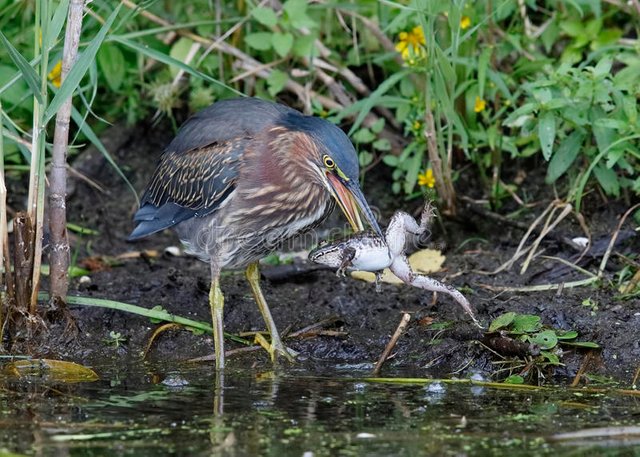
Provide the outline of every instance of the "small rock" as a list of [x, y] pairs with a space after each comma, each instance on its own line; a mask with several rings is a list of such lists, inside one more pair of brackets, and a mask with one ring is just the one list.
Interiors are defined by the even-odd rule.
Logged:
[[182, 252], [180, 248], [176, 246], [169, 246], [165, 248], [164, 253], [170, 256], [177, 257], [181, 256]]

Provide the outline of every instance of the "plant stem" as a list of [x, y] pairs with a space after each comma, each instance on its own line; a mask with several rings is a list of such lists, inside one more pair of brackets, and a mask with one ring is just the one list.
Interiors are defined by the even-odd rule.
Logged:
[[[57, 112], [56, 118], [50, 177], [50, 191], [49, 195], [51, 247], [50, 254], [50, 283], [51, 301], [59, 306], [65, 302], [68, 289], [69, 247], [68, 233], [66, 227], [66, 192], [67, 182], [66, 165], [70, 120], [72, 105], [72, 99], [70, 95]], [[71, 0], [69, 6], [63, 53], [61, 81], [64, 81], [77, 57], [82, 24], [84, 0]]]
[[41, 40], [47, 36], [50, 19], [49, 8], [49, 0], [38, 0], [36, 4], [36, 21], [34, 45], [35, 57], [41, 56], [40, 64], [41, 94], [42, 103], [39, 103], [34, 96], [34, 125], [33, 129], [31, 166], [29, 199], [27, 213], [33, 229], [33, 237], [31, 241], [33, 245], [33, 259], [29, 313], [34, 315], [36, 311], [38, 293], [40, 282], [40, 268], [42, 257], [42, 248], [44, 207], [45, 177], [44, 172], [46, 133], [44, 118], [44, 113], [46, 109], [48, 92], [47, 83], [49, 52], [48, 46], [42, 46]]

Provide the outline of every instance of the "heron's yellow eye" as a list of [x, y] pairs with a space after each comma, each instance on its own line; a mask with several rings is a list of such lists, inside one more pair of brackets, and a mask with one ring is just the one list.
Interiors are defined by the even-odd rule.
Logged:
[[334, 169], [336, 165], [333, 159], [327, 155], [324, 155], [323, 157], [323, 161], [326, 168], [330, 170]]

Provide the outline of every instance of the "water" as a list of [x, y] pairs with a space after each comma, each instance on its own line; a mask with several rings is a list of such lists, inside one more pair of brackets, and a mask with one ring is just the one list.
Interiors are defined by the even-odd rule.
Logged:
[[[440, 382], [425, 384], [398, 384], [367, 381], [368, 371], [343, 369], [311, 373], [298, 369], [283, 369], [276, 372], [247, 370], [225, 372], [224, 389], [216, 389], [214, 373], [209, 366], [189, 367], [162, 367], [141, 365], [134, 367], [112, 366], [99, 369], [101, 380], [93, 383], [64, 384], [35, 379], [29, 381], [5, 379], [0, 383], [0, 456], [5, 457], [11, 452], [26, 455], [111, 456], [157, 456], [168, 455], [203, 456], [299, 456], [530, 455], [640, 455], [640, 396], [557, 389], [525, 391]], [[554, 440], [556, 434], [600, 427], [622, 427], [632, 427], [627, 435], [604, 438], [582, 437]]]

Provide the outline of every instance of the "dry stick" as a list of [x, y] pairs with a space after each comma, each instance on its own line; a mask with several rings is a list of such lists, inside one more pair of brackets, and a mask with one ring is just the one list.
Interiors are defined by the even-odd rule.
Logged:
[[560, 215], [550, 224], [549, 223], [552, 216], [556, 209], [555, 208], [547, 220], [544, 227], [542, 231], [538, 237], [533, 243], [530, 250], [528, 255], [523, 264], [520, 273], [521, 275], [525, 273], [528, 267], [533, 256], [537, 250], [542, 239], [560, 223], [572, 210], [572, 205], [567, 204], [563, 209]]
[[602, 277], [603, 273], [616, 241], [622, 226], [624, 222], [631, 212], [640, 207], [640, 202], [627, 210], [622, 217], [618, 224], [614, 233], [611, 238], [610, 242], [606, 251], [603, 257], [597, 274], [598, 278]]
[[[72, 96], [69, 96], [62, 104], [56, 115], [52, 160], [50, 175], [50, 193], [49, 197], [51, 246], [50, 251], [50, 301], [58, 306], [65, 304], [68, 288], [68, 272], [70, 260], [69, 254], [70, 250], [67, 230], [66, 207], [67, 167], [66, 161], [67, 157], [70, 118], [72, 106]], [[64, 81], [77, 57], [82, 24], [84, 0], [70, 0], [65, 35], [62, 64], [61, 81]]]
[[577, 387], [581, 379], [589, 365], [593, 357], [593, 351], [588, 351], [585, 355], [579, 369], [570, 385], [573, 388]]
[[443, 173], [443, 169], [436, 138], [436, 133], [434, 117], [430, 105], [430, 99], [428, 96], [429, 87], [425, 87], [425, 93], [427, 93], [425, 108], [425, 118], [424, 135], [427, 141], [427, 149], [432, 171], [434, 175], [436, 188], [438, 193], [444, 201], [445, 205], [445, 213], [451, 215], [456, 214], [454, 192], [450, 181], [446, 182]]
[[400, 337], [406, 328], [410, 320], [410, 314], [404, 313], [400, 322], [397, 328], [389, 342], [385, 348], [378, 361], [373, 371], [374, 376], [378, 375], [382, 366], [397, 343]]

